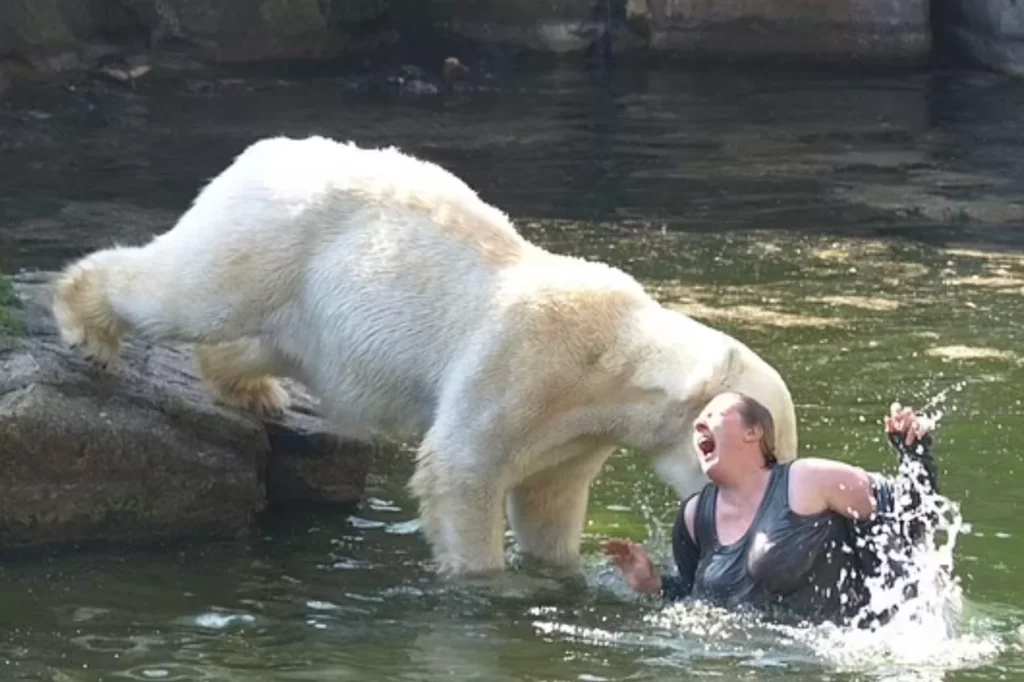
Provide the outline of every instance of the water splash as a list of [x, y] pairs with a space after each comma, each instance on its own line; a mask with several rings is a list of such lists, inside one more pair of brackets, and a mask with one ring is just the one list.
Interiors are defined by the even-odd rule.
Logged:
[[[856, 539], [859, 547], [866, 547], [880, 560], [876, 573], [865, 580], [869, 600], [848, 627], [829, 625], [807, 630], [798, 636], [822, 658], [840, 669], [878, 668], [892, 665], [941, 670], [969, 665], [999, 654], [1002, 647], [994, 638], [963, 631], [963, 594], [960, 582], [954, 572], [954, 549], [964, 523], [959, 504], [929, 489], [925, 468], [919, 460], [907, 458], [901, 461], [894, 485], [894, 509], [888, 523], [875, 525], [870, 533]], [[936, 427], [944, 415], [942, 408], [952, 390], [962, 390], [962, 383], [943, 390], [918, 411], [930, 431]], [[903, 539], [910, 528], [915, 528], [916, 542], [908, 542]], [[889, 620], [880, 622], [879, 613], [893, 613]]]
[[931, 398], [916, 411], [921, 414], [934, 418], [933, 428], [945, 413], [940, 407], [946, 405], [951, 392], [962, 392], [968, 384], [968, 380], [962, 380], [952, 384], [939, 392]]
[[[1001, 652], [1002, 646], [996, 638], [966, 629], [963, 622], [963, 594], [960, 582], [953, 572], [953, 552], [963, 521], [957, 504], [933, 492], [922, 497], [921, 506], [914, 510], [906, 508], [906, 496], [901, 496], [897, 509], [902, 521], [920, 521], [923, 517], [932, 522], [916, 545], [903, 544], [893, 547], [885, 532], [861, 540], [873, 546], [881, 561], [878, 574], [866, 579], [869, 601], [849, 626], [825, 625], [814, 628], [793, 628], [790, 636], [810, 647], [820, 659], [840, 670], [886, 670], [894, 667], [939, 671], [960, 668], [989, 660]], [[886, 622], [880, 623], [876, 615], [894, 609], [894, 615]], [[921, 467], [916, 463], [909, 463], [908, 468]]]
[[[670, 661], [681, 655], [691, 667], [694, 659], [725, 656], [754, 665], [769, 660], [775, 664], [823, 666], [839, 672], [862, 672], [884, 680], [894, 675], [902, 679], [941, 679], [945, 672], [992, 662], [1010, 646], [1002, 635], [986, 630], [981, 620], [964, 621], [964, 596], [960, 582], [954, 571], [954, 550], [964, 524], [959, 504], [926, 488], [924, 467], [915, 460], [902, 461], [895, 482], [895, 503], [892, 524], [875, 526], [875, 533], [858, 538], [859, 543], [869, 545], [880, 561], [874, 575], [865, 581], [869, 599], [850, 624], [798, 625], [781, 624], [751, 612], [739, 613], [706, 605], [685, 602], [658, 608], [644, 617], [645, 635], [638, 638], [648, 646], [657, 641]], [[943, 389], [916, 411], [932, 431], [942, 419], [951, 393], [962, 391], [964, 382]], [[648, 506], [640, 506], [653, 532], [649, 545], [656, 555], [664, 555], [669, 542]], [[603, 631], [598, 637], [590, 630], [571, 628], [573, 637], [625, 644], [638, 636]], [[893, 531], [916, 525], [916, 543], [894, 542]], [[556, 627], [548, 620], [546, 632], [570, 635], [564, 623]], [[892, 615], [880, 622], [877, 614], [888, 612]]]

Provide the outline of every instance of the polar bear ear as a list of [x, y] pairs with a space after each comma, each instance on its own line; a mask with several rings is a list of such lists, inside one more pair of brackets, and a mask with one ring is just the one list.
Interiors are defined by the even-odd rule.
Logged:
[[742, 393], [758, 401], [768, 409], [772, 416], [775, 428], [775, 454], [779, 462], [791, 461], [797, 457], [798, 444], [797, 421], [793, 399], [786, 381], [774, 367], [752, 350], [744, 346], [735, 346], [727, 377], [719, 392], [727, 390]]
[[[688, 433], [703, 408], [716, 396], [730, 387], [742, 366], [742, 351], [733, 344], [722, 343], [691, 357], [691, 365], [683, 365], [685, 371], [674, 370], [680, 373], [661, 382], [669, 397], [667, 411], [668, 417], [652, 435], [653, 442], [666, 443], [676, 440], [680, 431]], [[688, 443], [689, 435], [682, 439]], [[696, 450], [692, 455], [696, 459]]]
[[687, 407], [690, 412], [696, 413], [721, 392], [728, 390], [733, 379], [742, 373], [742, 350], [734, 344], [722, 344], [697, 360], [697, 366], [687, 374], [681, 391], [678, 397]]

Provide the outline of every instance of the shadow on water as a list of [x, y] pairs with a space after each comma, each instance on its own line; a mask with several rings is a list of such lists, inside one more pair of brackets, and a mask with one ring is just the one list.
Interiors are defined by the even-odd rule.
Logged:
[[[661, 300], [740, 337], [783, 370], [797, 397], [803, 451], [891, 472], [895, 466], [881, 439], [880, 419], [893, 399], [917, 405], [951, 391], [938, 441], [945, 493], [960, 504], [965, 523], [954, 552], [966, 604], [960, 636], [943, 640], [931, 627], [886, 646], [845, 633], [785, 631], [721, 614], [666, 611], [628, 597], [597, 555], [600, 541], [615, 534], [649, 542], [667, 560], [665, 533], [678, 504], [642, 458], [619, 452], [594, 487], [584, 542], [587, 585], [555, 586], [531, 569], [496, 593], [437, 583], [404, 484], [410, 461], [379, 462], [365, 503], [352, 513], [276, 520], [243, 541], [154, 552], [100, 552], [0, 565], [0, 678], [7, 680], [161, 679], [166, 680], [650, 680], [689, 674], [737, 679], [1005, 679], [1024, 674], [1017, 628], [1024, 619], [1024, 586], [1018, 570], [1024, 550], [1018, 527], [1024, 371], [1024, 238], [1021, 194], [1024, 86], [997, 75], [952, 72], [864, 73], [715, 70], [688, 73], [557, 70], [503, 77], [488, 91], [420, 98], [355, 93], [346, 77], [322, 74], [311, 79], [152, 76], [133, 91], [86, 82], [69, 92], [41, 87], [14, 92], [0, 104], [0, 268], [46, 268], [113, 241], [135, 242], [169, 227], [202, 185], [258, 136], [318, 133], [374, 145], [395, 144], [449, 167], [514, 217], [526, 235], [554, 249], [609, 260], [640, 277]], [[937, 653], [929, 662], [897, 655], [892, 647]]]
[[302, 81], [232, 78], [143, 80], [136, 92], [95, 82], [82, 82], [71, 92], [41, 87], [8, 95], [0, 109], [0, 181], [7, 190], [0, 200], [0, 235], [6, 267], [43, 266], [114, 239], [136, 240], [170, 225], [200, 187], [247, 145], [261, 136], [323, 134], [371, 144], [395, 144], [448, 166], [517, 218], [662, 221], [669, 230], [717, 232], [752, 229], [787, 229], [844, 236], [894, 236], [935, 244], [978, 241], [1018, 250], [1024, 209], [1014, 192], [1021, 173], [1021, 87], [1001, 77], [984, 74], [910, 72], [887, 76], [841, 72], [762, 72], [710, 69], [697, 72], [591, 72], [566, 70], [514, 76], [478, 93], [430, 97], [359, 95], [341, 75]]

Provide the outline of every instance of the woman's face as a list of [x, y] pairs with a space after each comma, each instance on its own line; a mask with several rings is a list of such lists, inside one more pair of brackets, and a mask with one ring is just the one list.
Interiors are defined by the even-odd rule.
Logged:
[[699, 456], [702, 471], [707, 475], [714, 468], [723, 464], [727, 465], [734, 459], [736, 454], [749, 447], [749, 443], [756, 442], [756, 433], [744, 423], [740, 410], [741, 397], [726, 393], [715, 397], [702, 411], [695, 422], [693, 441]]

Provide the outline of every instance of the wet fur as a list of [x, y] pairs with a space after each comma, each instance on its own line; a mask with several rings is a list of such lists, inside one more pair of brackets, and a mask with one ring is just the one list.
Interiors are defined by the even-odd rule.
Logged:
[[287, 397], [275, 377], [294, 377], [321, 398], [329, 423], [340, 435], [365, 439], [380, 431], [420, 439], [411, 489], [419, 502], [424, 531], [440, 570], [450, 575], [503, 570], [506, 516], [523, 550], [553, 564], [571, 567], [577, 560], [591, 482], [617, 446], [630, 446], [654, 455], [659, 473], [684, 496], [704, 483], [690, 436], [696, 410], [720, 390], [742, 390], [766, 403], [776, 419], [779, 458], [784, 462], [796, 456], [797, 436], [792, 399], [784, 381], [772, 367], [739, 341], [656, 303], [631, 276], [607, 265], [549, 253], [522, 239], [504, 214], [481, 200], [465, 183], [441, 168], [390, 149], [370, 150], [317, 137], [300, 140], [277, 138], [255, 142], [204, 188], [173, 229], [142, 246], [102, 249], [68, 266], [56, 284], [52, 309], [64, 340], [101, 364], [117, 358], [121, 336], [132, 332], [153, 341], [196, 342], [203, 378], [213, 394], [226, 403], [272, 416], [287, 408]]

